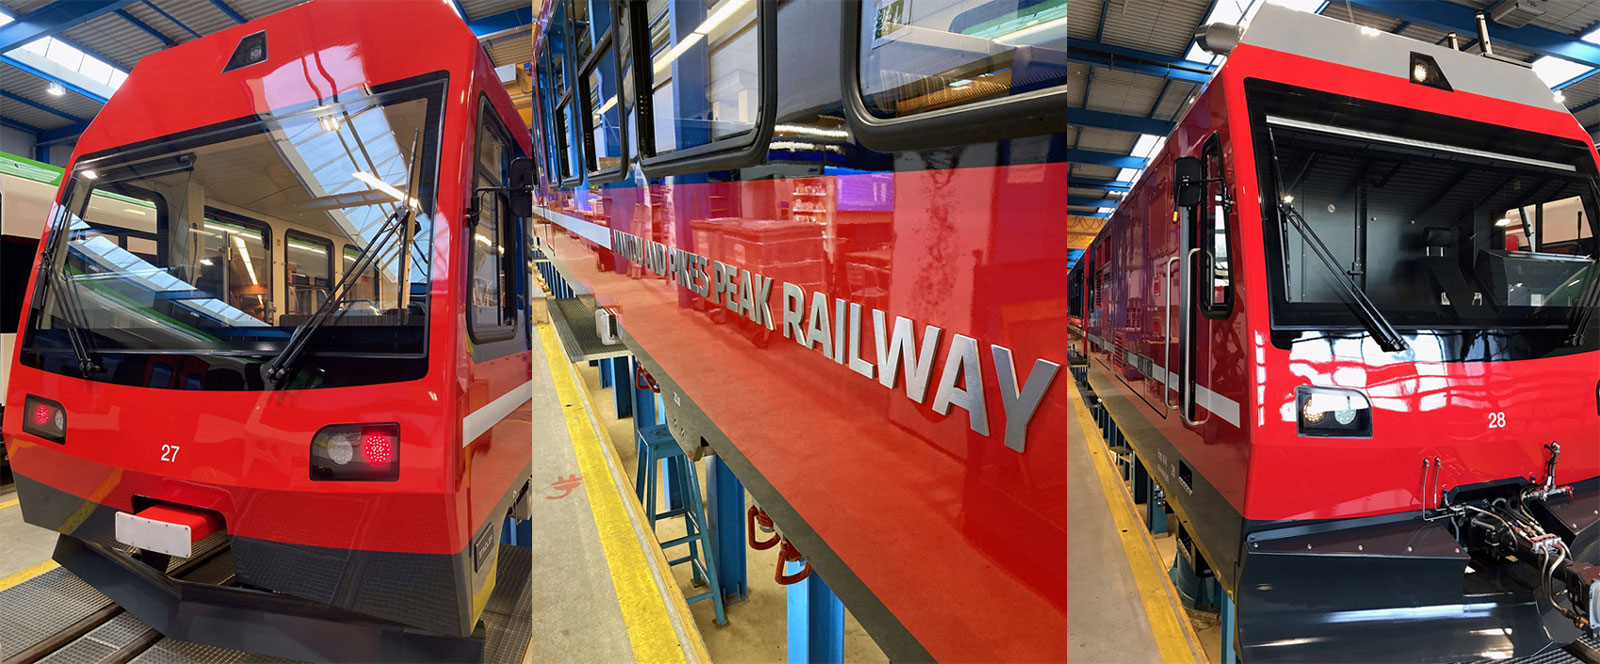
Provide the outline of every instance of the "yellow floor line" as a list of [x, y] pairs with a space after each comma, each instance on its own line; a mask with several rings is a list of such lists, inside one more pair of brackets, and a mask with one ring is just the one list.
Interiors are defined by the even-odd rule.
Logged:
[[686, 662], [664, 602], [634, 532], [623, 501], [613, 482], [599, 480], [613, 477], [601, 450], [601, 442], [592, 427], [571, 367], [562, 365], [566, 356], [549, 325], [539, 325], [539, 331], [581, 474], [588, 480], [583, 483], [595, 520], [603, 550], [636, 661], [652, 663]]
[[1181, 604], [1176, 590], [1159, 561], [1159, 555], [1145, 525], [1134, 517], [1136, 506], [1115, 469], [1103, 445], [1089, 444], [1090, 436], [1099, 441], [1098, 429], [1075, 384], [1069, 380], [1069, 400], [1073, 403], [1103, 491], [1110, 507], [1129, 565], [1163, 662], [1206, 662], [1208, 658]]
[[5, 509], [19, 504], [19, 499], [14, 499], [4, 502], [0, 502], [0, 509]]
[[[682, 590], [675, 587], [668, 594], [674, 603], [677, 613], [684, 621], [684, 630], [699, 661], [708, 663], [712, 661], [705, 646], [702, 636], [696, 626]], [[623, 462], [617, 452], [617, 448], [606, 427], [590, 418], [603, 443], [602, 447], [612, 468], [619, 469], [623, 467]], [[667, 585], [672, 583], [671, 567], [661, 546], [651, 546], [647, 549], [656, 561], [655, 569], [662, 571]], [[644, 507], [633, 493], [627, 493], [623, 502], [634, 513], [636, 525], [648, 523]], [[585, 402], [591, 413], [594, 411], [585, 389], [584, 394]], [[634, 486], [634, 482], [630, 479], [621, 483], [630, 489]]]
[[40, 563], [0, 579], [0, 592], [8, 589], [56, 568], [58, 564], [51, 559]]

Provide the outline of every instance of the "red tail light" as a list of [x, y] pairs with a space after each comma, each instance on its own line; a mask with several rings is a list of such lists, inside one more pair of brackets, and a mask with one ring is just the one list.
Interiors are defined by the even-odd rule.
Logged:
[[55, 443], [65, 443], [65, 411], [61, 404], [55, 401], [32, 395], [26, 395], [23, 411], [28, 414], [23, 421], [23, 431]]
[[323, 428], [313, 436], [310, 458], [310, 479], [318, 481], [393, 481], [399, 478], [399, 425], [395, 423], [333, 424]]

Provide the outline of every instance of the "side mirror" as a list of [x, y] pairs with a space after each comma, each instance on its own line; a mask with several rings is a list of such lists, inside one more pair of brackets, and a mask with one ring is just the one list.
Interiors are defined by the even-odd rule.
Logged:
[[1181, 208], [1192, 207], [1198, 205], [1203, 201], [1204, 193], [1204, 176], [1202, 163], [1198, 157], [1179, 157], [1174, 164], [1174, 176], [1173, 185], [1176, 207]]
[[536, 179], [534, 167], [534, 160], [530, 158], [516, 158], [510, 163], [508, 195], [510, 209], [514, 217], [525, 218], [532, 216], [532, 202]]

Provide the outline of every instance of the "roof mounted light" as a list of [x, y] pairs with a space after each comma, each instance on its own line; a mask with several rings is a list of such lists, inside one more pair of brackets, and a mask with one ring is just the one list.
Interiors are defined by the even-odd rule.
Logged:
[[1244, 29], [1240, 26], [1226, 23], [1213, 23], [1201, 27], [1194, 35], [1198, 46], [1205, 51], [1218, 55], [1225, 55], [1231, 52], [1241, 41]]

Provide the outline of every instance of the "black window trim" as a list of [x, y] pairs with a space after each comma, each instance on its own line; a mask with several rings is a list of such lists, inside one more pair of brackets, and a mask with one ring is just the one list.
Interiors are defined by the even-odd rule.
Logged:
[[[628, 174], [630, 161], [629, 142], [622, 87], [625, 80], [621, 57], [614, 54], [618, 53], [617, 22], [623, 19], [618, 11], [620, 2], [607, 2], [611, 10], [611, 18], [607, 30], [596, 43], [589, 56], [579, 67], [578, 83], [580, 95], [585, 107], [582, 120], [585, 151], [584, 168], [589, 185], [602, 184], [624, 180]], [[619, 134], [618, 138], [620, 157], [618, 165], [608, 169], [593, 169], [599, 158], [593, 145], [594, 127], [592, 122], [594, 110], [588, 107], [590, 97], [589, 74], [595, 70], [608, 52], [612, 54], [613, 74], [618, 97], [617, 106]]]
[[277, 283], [274, 277], [275, 259], [273, 229], [269, 223], [245, 215], [209, 205], [203, 206], [202, 225], [205, 221], [204, 217], [214, 217], [217, 221], [243, 227], [258, 232], [264, 244], [263, 248], [266, 252], [268, 264], [267, 269], [268, 273], [264, 281], [269, 290], [268, 294], [269, 302], [278, 292], [276, 287]]
[[1064, 84], [1015, 96], [978, 101], [896, 118], [885, 118], [874, 115], [866, 107], [860, 88], [860, 37], [862, 0], [842, 0], [841, 73], [840, 78], [846, 119], [856, 140], [871, 149], [882, 152], [901, 151], [995, 141], [1064, 132], [1068, 121], [1068, 86]]
[[[1205, 318], [1217, 320], [1228, 318], [1232, 313], [1234, 301], [1235, 265], [1234, 257], [1237, 253], [1234, 247], [1236, 236], [1235, 225], [1229, 217], [1230, 206], [1224, 205], [1222, 220], [1224, 228], [1224, 241], [1228, 247], [1228, 282], [1224, 290], [1223, 303], [1212, 304], [1209, 288], [1200, 288], [1200, 282], [1197, 278], [1195, 298], [1201, 313]], [[1217, 183], [1226, 201], [1228, 194], [1227, 171], [1219, 133], [1213, 132], [1201, 145], [1200, 156], [1204, 179], [1219, 178]], [[1213, 240], [1209, 224], [1215, 222], [1210, 216], [1216, 211], [1216, 202], [1204, 199], [1191, 214], [1191, 219], [1203, 219], [1203, 227], [1196, 237], [1207, 238], [1201, 252], [1209, 258], [1207, 264], [1208, 270], [1214, 270], [1216, 258], [1209, 249]], [[1221, 172], [1213, 174], [1209, 170], [1208, 154], [1215, 151]]]
[[[655, 151], [653, 132], [640, 131], [638, 145], [640, 169], [648, 178], [723, 170], [731, 170], [759, 164], [764, 161], [774, 131], [777, 108], [777, 0], [757, 0], [758, 102], [755, 126], [701, 145], [659, 153]], [[647, 29], [630, 31], [630, 35], [635, 43], [635, 97], [638, 127], [654, 127], [654, 111], [652, 102], [654, 82], [653, 67], [638, 66], [651, 61], [649, 54], [649, 33]], [[644, 2], [629, 3], [636, 15], [645, 11]], [[641, 42], [646, 54], [640, 60], [638, 46]], [[649, 26], [648, 17], [638, 24]]]
[[[508, 281], [514, 271], [508, 267], [513, 262], [520, 264], [520, 252], [512, 256], [510, 251], [498, 256], [498, 280], [501, 298], [500, 311], [500, 323], [496, 325], [480, 325], [477, 321], [476, 306], [473, 302], [474, 281], [473, 277], [474, 259], [478, 254], [478, 244], [475, 239], [477, 219], [475, 214], [467, 223], [467, 256], [464, 265], [463, 298], [466, 308], [466, 325], [470, 340], [476, 345], [512, 339], [517, 335], [516, 315], [508, 322], [505, 313], [506, 303], [513, 302], [509, 298], [514, 294]], [[474, 133], [474, 148], [471, 153], [471, 167], [468, 173], [471, 195], [476, 197], [484, 194], [477, 192], [477, 180], [481, 168], [480, 153], [487, 133], [492, 132], [505, 144], [508, 157], [515, 157], [516, 143], [486, 93], [479, 93], [477, 126]], [[495, 241], [509, 250], [516, 250], [512, 243], [505, 243], [506, 225], [516, 218], [508, 215], [505, 205], [496, 205], [496, 211], [498, 216]], [[478, 206], [474, 205], [470, 208], [476, 211]], [[503, 181], [495, 186], [504, 186]]]

